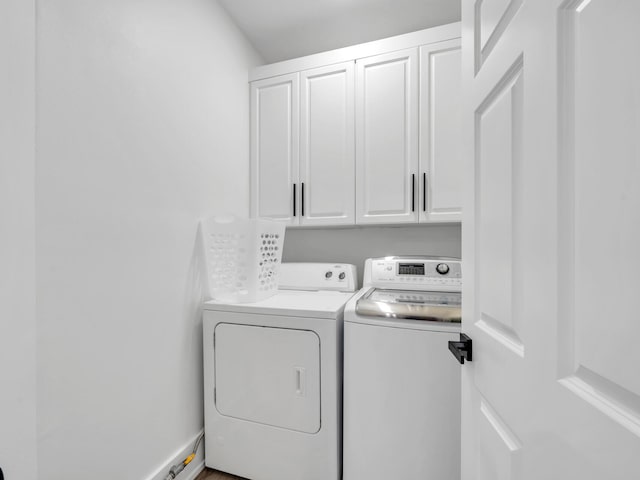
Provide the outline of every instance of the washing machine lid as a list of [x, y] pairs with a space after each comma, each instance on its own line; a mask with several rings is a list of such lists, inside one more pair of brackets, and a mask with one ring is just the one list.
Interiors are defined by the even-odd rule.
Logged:
[[243, 313], [320, 318], [336, 319], [341, 315], [348, 300], [353, 296], [353, 292], [319, 291], [280, 290], [274, 296], [258, 302], [229, 304], [213, 301], [206, 302], [203, 307], [206, 310], [222, 311]]
[[358, 316], [394, 319], [409, 319], [434, 322], [451, 323], [461, 323], [461, 292], [406, 291], [378, 289], [373, 288], [356, 302], [355, 312]]

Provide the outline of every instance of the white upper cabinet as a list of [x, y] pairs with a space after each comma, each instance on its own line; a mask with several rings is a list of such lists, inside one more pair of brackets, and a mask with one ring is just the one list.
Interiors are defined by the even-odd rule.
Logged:
[[416, 192], [418, 177], [418, 48], [410, 49], [370, 57], [356, 61], [356, 204], [358, 224], [400, 223], [415, 222], [418, 218]]
[[462, 176], [461, 127], [461, 59], [460, 40], [456, 39], [420, 47], [420, 184], [420, 222], [461, 221], [462, 190], [461, 182]]
[[283, 221], [292, 226], [321, 226], [445, 222], [460, 222], [461, 206], [460, 24], [456, 23], [377, 41], [255, 68], [251, 74], [251, 216]]
[[296, 185], [298, 181], [299, 147], [299, 74], [295, 73], [258, 81], [251, 82], [251, 216], [276, 219], [292, 224], [296, 222], [298, 211]]
[[334, 225], [355, 224], [355, 159], [354, 136], [354, 62], [346, 62], [341, 64], [304, 71], [300, 75], [301, 86], [300, 99], [301, 116], [300, 129], [300, 175], [299, 179], [300, 199], [299, 225]]

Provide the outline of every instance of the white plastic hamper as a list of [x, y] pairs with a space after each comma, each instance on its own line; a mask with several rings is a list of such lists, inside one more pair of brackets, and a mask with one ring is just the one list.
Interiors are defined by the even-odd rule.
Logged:
[[276, 293], [278, 286], [278, 274], [281, 261], [285, 230], [285, 225], [274, 221], [259, 219], [236, 219], [232, 217], [212, 217], [201, 222], [206, 262], [207, 280], [210, 298], [218, 301], [238, 303], [255, 302], [269, 297]]

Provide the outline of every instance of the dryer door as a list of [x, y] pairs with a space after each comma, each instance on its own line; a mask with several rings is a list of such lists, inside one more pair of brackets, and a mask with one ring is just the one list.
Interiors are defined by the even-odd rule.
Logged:
[[215, 405], [220, 414], [267, 425], [308, 433], [317, 433], [320, 428], [320, 338], [313, 331], [221, 323], [216, 326], [214, 336], [215, 376]]

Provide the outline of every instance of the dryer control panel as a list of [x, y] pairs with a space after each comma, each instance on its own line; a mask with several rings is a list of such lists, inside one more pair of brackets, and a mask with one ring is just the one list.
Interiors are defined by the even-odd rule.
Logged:
[[365, 262], [364, 286], [395, 289], [410, 290], [453, 291], [461, 291], [462, 283], [461, 261], [459, 259], [440, 257], [385, 257], [369, 259]]
[[326, 290], [346, 292], [353, 292], [357, 290], [357, 277], [355, 265], [336, 263], [282, 263], [280, 267], [279, 278], [279, 289], [302, 290]]

